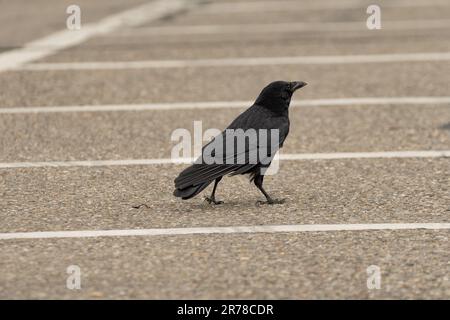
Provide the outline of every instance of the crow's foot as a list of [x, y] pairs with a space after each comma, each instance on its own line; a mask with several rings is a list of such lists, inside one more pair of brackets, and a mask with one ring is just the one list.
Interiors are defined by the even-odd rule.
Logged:
[[209, 204], [218, 205], [225, 203], [222, 201], [218, 201], [214, 199], [216, 198], [212, 197], [205, 197], [205, 201], [209, 203]]

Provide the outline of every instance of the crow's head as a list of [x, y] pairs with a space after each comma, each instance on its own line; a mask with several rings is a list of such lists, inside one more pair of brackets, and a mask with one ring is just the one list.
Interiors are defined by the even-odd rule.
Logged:
[[307, 83], [300, 81], [289, 82], [283, 81], [276, 81], [271, 83], [263, 89], [255, 102], [255, 104], [262, 106], [275, 111], [282, 111], [288, 108], [293, 94], [295, 91], [307, 85]]

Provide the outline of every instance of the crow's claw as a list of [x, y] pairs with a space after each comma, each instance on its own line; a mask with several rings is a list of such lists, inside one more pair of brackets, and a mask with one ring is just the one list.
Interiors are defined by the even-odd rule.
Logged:
[[209, 204], [218, 205], [225, 203], [222, 201], [218, 201], [214, 199], [216, 198], [205, 197], [205, 201], [209, 203]]

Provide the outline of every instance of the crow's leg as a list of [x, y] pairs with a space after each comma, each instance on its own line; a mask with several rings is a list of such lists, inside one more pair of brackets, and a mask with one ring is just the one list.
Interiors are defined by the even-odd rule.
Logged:
[[223, 204], [223, 201], [216, 201], [215, 196], [216, 189], [219, 182], [221, 181], [222, 177], [220, 177], [215, 180], [215, 181], [212, 193], [210, 197], [206, 197], [206, 199], [205, 199], [208, 203], [216, 205]]
[[263, 183], [264, 175], [258, 174], [257, 174], [254, 179], [254, 182], [256, 186], [263, 194], [266, 198], [267, 201], [266, 202], [262, 201], [258, 201], [257, 204], [271, 204], [269, 205], [276, 204], [281, 204], [285, 202], [285, 199], [272, 199], [269, 195], [264, 189], [263, 187]]

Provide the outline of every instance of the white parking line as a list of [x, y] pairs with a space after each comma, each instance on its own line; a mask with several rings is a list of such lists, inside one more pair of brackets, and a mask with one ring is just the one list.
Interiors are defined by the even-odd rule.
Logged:
[[446, 230], [450, 229], [450, 223], [388, 223], [384, 224], [328, 224], [306, 225], [271, 225], [249, 226], [211, 227], [183, 228], [138, 229], [118, 230], [98, 230], [64, 231], [34, 232], [6, 233], [0, 233], [0, 240], [27, 239], [44, 239], [67, 238], [85, 238], [108, 237], [143, 236], [163, 236], [192, 235], [231, 234], [254, 233], [276, 233], [309, 232], [325, 232], [348, 231], [371, 231], [394, 230]]
[[[232, 34], [240, 35], [244, 34], [263, 33], [312, 32], [348, 32], [363, 31], [371, 35], [375, 34], [366, 28], [366, 21], [351, 21], [349, 22], [310, 22], [304, 23], [300, 22], [284, 23], [250, 24], [218, 25], [194, 25], [172, 26], [144, 27], [129, 29], [119, 30], [113, 34], [101, 35], [108, 37], [131, 37], [154, 36], [183, 35], [199, 35]], [[376, 32], [408, 30], [417, 30], [446, 29], [450, 27], [450, 19], [438, 19], [430, 20], [399, 20], [395, 21], [383, 20], [383, 28]]]
[[[328, 160], [351, 159], [381, 159], [404, 158], [446, 158], [450, 157], [450, 150], [430, 151], [425, 150], [423, 151], [398, 151], [376, 152], [355, 152], [333, 153], [314, 153], [282, 154], [275, 156], [275, 160], [291, 161], [312, 160]], [[194, 158], [178, 158], [174, 159], [168, 158], [159, 158], [155, 159], [137, 159], [115, 160], [96, 160], [74, 161], [59, 161], [37, 162], [24, 162], [0, 163], [0, 169], [34, 168], [57, 167], [90, 167], [113, 166], [157, 165], [174, 164], [189, 164], [193, 162]]]
[[[209, 102], [191, 102], [169, 103], [143, 104], [109, 105], [64, 106], [36, 107], [24, 107], [0, 108], [0, 114], [58, 113], [89, 112], [105, 112], [146, 111], [182, 110], [205, 109], [217, 109], [246, 108], [253, 104], [253, 101], [213, 101]], [[450, 96], [436, 96], [434, 97], [373, 97], [351, 98], [324, 99], [296, 100], [291, 102], [291, 108], [301, 107], [336, 106], [375, 105], [390, 105], [394, 106], [409, 105], [443, 105], [450, 104]]]
[[375, 54], [367, 55], [315, 56], [272, 57], [231, 58], [213, 59], [166, 60], [129, 61], [91, 62], [73, 62], [37, 63], [27, 64], [20, 67], [19, 70], [36, 71], [78, 70], [103, 70], [136, 69], [171, 68], [219, 67], [243, 66], [283, 65], [342, 64], [381, 63], [404, 62], [431, 61], [446, 61], [450, 60], [450, 52], [428, 52], [424, 53]]
[[[213, 3], [202, 8], [195, 14], [218, 14], [241, 13], [277, 12], [284, 11], [292, 11], [299, 10], [303, 11], [316, 10], [324, 10], [329, 9], [333, 10], [352, 9], [365, 9], [372, 3], [368, 2], [365, 3], [357, 0], [342, 0], [331, 2], [311, 2], [307, 3], [294, 0], [281, 0], [277, 1], [261, 1], [222, 3]], [[397, 8], [428, 7], [450, 6], [450, 2], [447, 0], [436, 0], [432, 1], [426, 0], [419, 1], [392, 1], [384, 2], [379, 5], [383, 8]]]
[[69, 30], [63, 30], [27, 44], [22, 48], [5, 52], [0, 54], [0, 72], [7, 70], [14, 69], [24, 64], [47, 56], [66, 48], [77, 45], [95, 36], [111, 32], [120, 28], [139, 26], [140, 25], [160, 18], [178, 11], [196, 3], [196, 1], [184, 0], [155, 0], [143, 5], [107, 17], [96, 23], [84, 24], [80, 30], [73, 31]]

